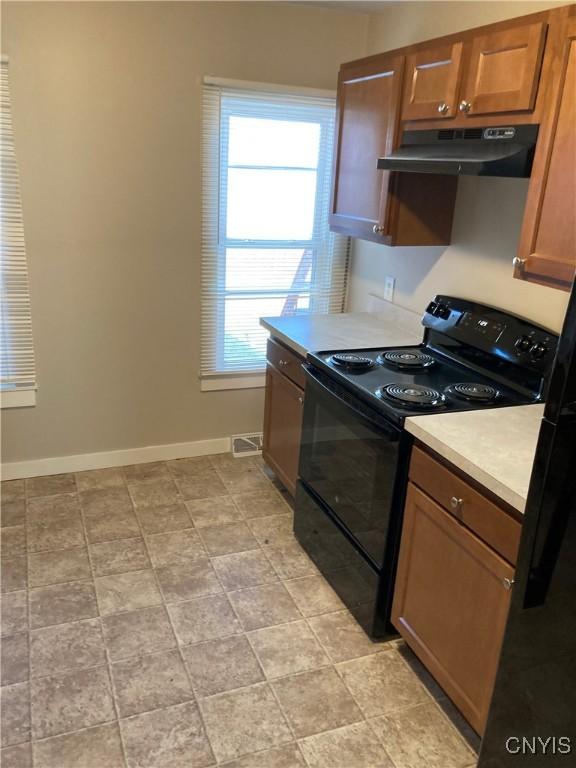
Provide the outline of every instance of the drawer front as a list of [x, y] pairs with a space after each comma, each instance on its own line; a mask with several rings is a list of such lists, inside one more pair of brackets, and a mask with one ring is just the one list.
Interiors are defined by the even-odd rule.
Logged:
[[521, 524], [515, 520], [506, 512], [476, 490], [461, 478], [421, 449], [413, 447], [409, 475], [412, 482], [420, 488], [469, 528], [510, 563], [516, 563], [521, 533]]
[[268, 339], [267, 346], [267, 361], [286, 376], [298, 386], [303, 389], [305, 385], [305, 376], [302, 368], [303, 358], [273, 339]]

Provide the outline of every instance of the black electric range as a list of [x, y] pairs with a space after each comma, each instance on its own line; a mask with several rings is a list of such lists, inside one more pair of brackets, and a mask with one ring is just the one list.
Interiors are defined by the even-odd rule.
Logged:
[[295, 535], [370, 636], [381, 637], [394, 632], [389, 622], [412, 436], [403, 430], [404, 420], [410, 416], [529, 404], [543, 401], [558, 339], [554, 333], [506, 312], [455, 297], [438, 296], [429, 304], [423, 317], [424, 337], [421, 344], [413, 346], [356, 350], [332, 350], [308, 354], [306, 366], [306, 389], [295, 518]]

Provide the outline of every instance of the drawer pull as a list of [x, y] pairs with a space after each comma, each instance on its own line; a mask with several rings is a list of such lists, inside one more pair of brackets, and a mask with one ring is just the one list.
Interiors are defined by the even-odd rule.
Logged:
[[502, 583], [503, 583], [504, 588], [507, 590], [511, 590], [515, 582], [515, 580], [514, 579], [504, 578]]
[[290, 362], [282, 359], [279, 360], [279, 365], [282, 367], [284, 367], [288, 365], [289, 363]]
[[301, 404], [303, 404], [304, 401], [302, 396], [298, 396], [298, 402]]
[[461, 510], [463, 504], [463, 500], [462, 499], [455, 496], [453, 496], [450, 501], [450, 505], [453, 510], [457, 511]]

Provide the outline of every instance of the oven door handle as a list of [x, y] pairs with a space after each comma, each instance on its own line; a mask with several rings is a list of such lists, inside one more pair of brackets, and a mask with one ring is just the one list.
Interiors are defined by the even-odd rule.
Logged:
[[325, 384], [317, 375], [312, 365], [306, 363], [302, 366], [306, 376], [313, 386], [317, 387], [324, 393], [344, 407], [350, 412], [360, 419], [381, 432], [392, 434], [396, 437], [400, 434], [401, 430], [383, 418], [379, 420], [376, 414], [372, 416], [354, 406], [352, 403], [338, 395], [339, 394]]

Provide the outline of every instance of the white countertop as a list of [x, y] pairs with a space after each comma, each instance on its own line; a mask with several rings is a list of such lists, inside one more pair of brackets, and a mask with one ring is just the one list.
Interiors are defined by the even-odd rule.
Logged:
[[261, 318], [260, 322], [273, 336], [304, 357], [311, 351], [345, 350], [378, 347], [397, 346], [418, 344], [422, 341], [423, 333], [419, 315], [391, 304], [390, 309], [384, 312], [372, 313], [315, 314], [290, 317], [269, 317]]
[[405, 428], [418, 439], [520, 512], [524, 514], [531, 473], [544, 406], [539, 404], [457, 413], [447, 413], [410, 417], [406, 420]]

